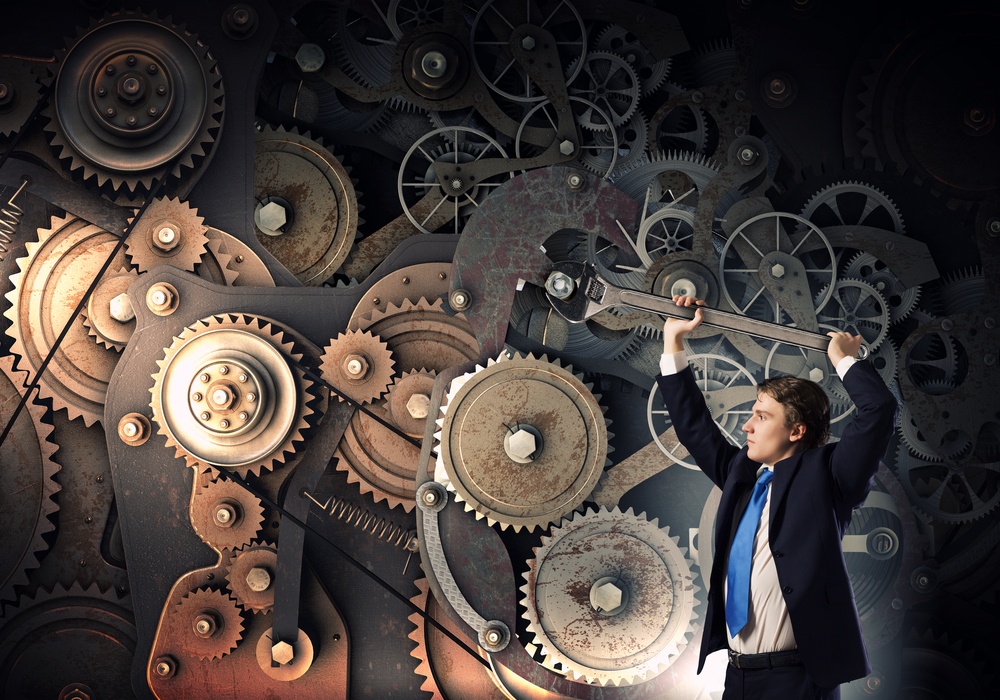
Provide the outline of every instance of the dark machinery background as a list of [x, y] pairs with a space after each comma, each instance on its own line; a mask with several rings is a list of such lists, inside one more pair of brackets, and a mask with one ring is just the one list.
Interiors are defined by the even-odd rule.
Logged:
[[[804, 330], [855, 329], [901, 406], [892, 446], [843, 544], [874, 671], [844, 689], [845, 698], [992, 698], [1000, 564], [1000, 418], [997, 313], [1000, 249], [997, 10], [989, 1], [936, 4], [815, 0], [642, 1], [550, 0], [392, 0], [68, 2], [7, 3], [0, 22], [0, 262], [4, 289], [0, 366], [0, 698], [248, 697], [437, 698], [719, 698], [723, 660], [694, 675], [717, 494], [678, 445], [652, 384], [660, 348], [657, 316], [616, 307], [572, 325], [551, 311], [553, 262], [590, 262], [613, 284], [659, 295], [698, 293], [714, 307]], [[734, 330], [704, 330], [689, 341], [698, 376], [719, 425], [736, 441], [755, 383], [773, 372], [812, 377], [829, 392], [836, 436], [855, 410], [822, 355]]]

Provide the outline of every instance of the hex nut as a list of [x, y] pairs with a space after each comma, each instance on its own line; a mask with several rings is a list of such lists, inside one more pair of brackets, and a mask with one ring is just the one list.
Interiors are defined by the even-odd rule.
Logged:
[[529, 35], [522, 38], [521, 43], [521, 47], [525, 50], [529, 51], [533, 50], [536, 46], [535, 38]]
[[822, 382], [825, 377], [825, 373], [820, 367], [815, 367], [810, 370], [808, 375], [810, 380], [816, 383]]
[[323, 66], [325, 62], [325, 54], [322, 48], [317, 44], [306, 42], [301, 45], [297, 51], [295, 57], [296, 62], [302, 72], [310, 73], [319, 71]]
[[151, 426], [149, 420], [142, 414], [133, 412], [125, 415], [119, 420], [117, 428], [119, 438], [125, 443], [131, 446], [138, 446], [144, 444], [149, 438], [151, 434]]
[[117, 321], [123, 323], [127, 323], [131, 321], [135, 318], [135, 312], [130, 299], [127, 294], [123, 292], [110, 300], [109, 307], [111, 317]]
[[770, 273], [773, 278], [779, 279], [783, 277], [785, 273], [785, 267], [780, 263], [775, 263], [771, 268]]
[[280, 641], [272, 646], [272, 659], [279, 664], [289, 664], [294, 658], [294, 649], [291, 644], [283, 641]]
[[270, 235], [279, 235], [284, 232], [279, 230], [287, 224], [287, 212], [284, 206], [277, 202], [273, 201], [263, 204], [258, 213], [260, 226]]
[[165, 679], [170, 678], [176, 673], [177, 665], [173, 658], [165, 655], [157, 658], [154, 662], [153, 669], [157, 676]]
[[426, 419], [429, 413], [430, 397], [425, 394], [415, 393], [409, 397], [406, 403], [406, 409], [411, 417], [418, 420], [422, 419]]
[[534, 434], [524, 429], [520, 429], [509, 436], [509, 440], [506, 441], [505, 447], [508, 454], [513, 460], [521, 463], [531, 461], [534, 454], [537, 448], [537, 442]]
[[150, 311], [159, 316], [168, 316], [176, 311], [179, 301], [179, 296], [176, 289], [172, 285], [165, 283], [156, 283], [149, 287], [146, 294], [146, 304]]
[[455, 289], [449, 293], [449, 305], [456, 311], [464, 311], [470, 307], [472, 303], [472, 296], [466, 289]]
[[576, 146], [573, 142], [568, 139], [562, 141], [559, 145], [559, 149], [560, 153], [566, 156], [571, 156], [575, 152]]
[[609, 581], [599, 585], [594, 589], [594, 594], [591, 598], [591, 602], [596, 610], [608, 612], [616, 609], [621, 606], [623, 598], [623, 590], [613, 582]]

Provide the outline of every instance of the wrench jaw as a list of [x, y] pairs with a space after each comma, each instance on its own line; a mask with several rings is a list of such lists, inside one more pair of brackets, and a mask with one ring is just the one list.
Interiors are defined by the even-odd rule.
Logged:
[[584, 263], [567, 261], [554, 264], [545, 284], [546, 296], [555, 311], [571, 323], [582, 323], [607, 307], [603, 302], [607, 289], [606, 283], [598, 277], [592, 267]]

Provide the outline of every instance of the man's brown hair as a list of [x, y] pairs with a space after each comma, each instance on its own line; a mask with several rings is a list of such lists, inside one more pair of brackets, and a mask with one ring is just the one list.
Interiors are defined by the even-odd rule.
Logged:
[[758, 394], [765, 392], [784, 407], [786, 427], [790, 428], [797, 423], [801, 423], [807, 428], [801, 444], [804, 450], [826, 444], [830, 435], [830, 402], [824, 390], [816, 382], [792, 376], [780, 376], [767, 379], [757, 385]]

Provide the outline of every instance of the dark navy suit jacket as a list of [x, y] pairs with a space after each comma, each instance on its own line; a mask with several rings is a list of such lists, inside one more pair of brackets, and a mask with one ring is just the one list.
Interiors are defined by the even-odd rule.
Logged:
[[[854, 509], [864, 502], [893, 431], [897, 402], [873, 367], [866, 362], [858, 362], [846, 372], [843, 383], [858, 410], [839, 442], [801, 452], [774, 465], [771, 495], [769, 541], [793, 631], [807, 673], [818, 686], [831, 687], [868, 674], [870, 670], [852, 590], [840, 545]], [[660, 390], [678, 437], [704, 472], [722, 491], [715, 527], [715, 555], [709, 583], [709, 601], [697, 672], [701, 672], [707, 654], [727, 647], [723, 587], [730, 543], [738, 520], [754, 484], [760, 463], [749, 460], [746, 449], [730, 445], [714, 422], [689, 367], [676, 374], [658, 377]]]

